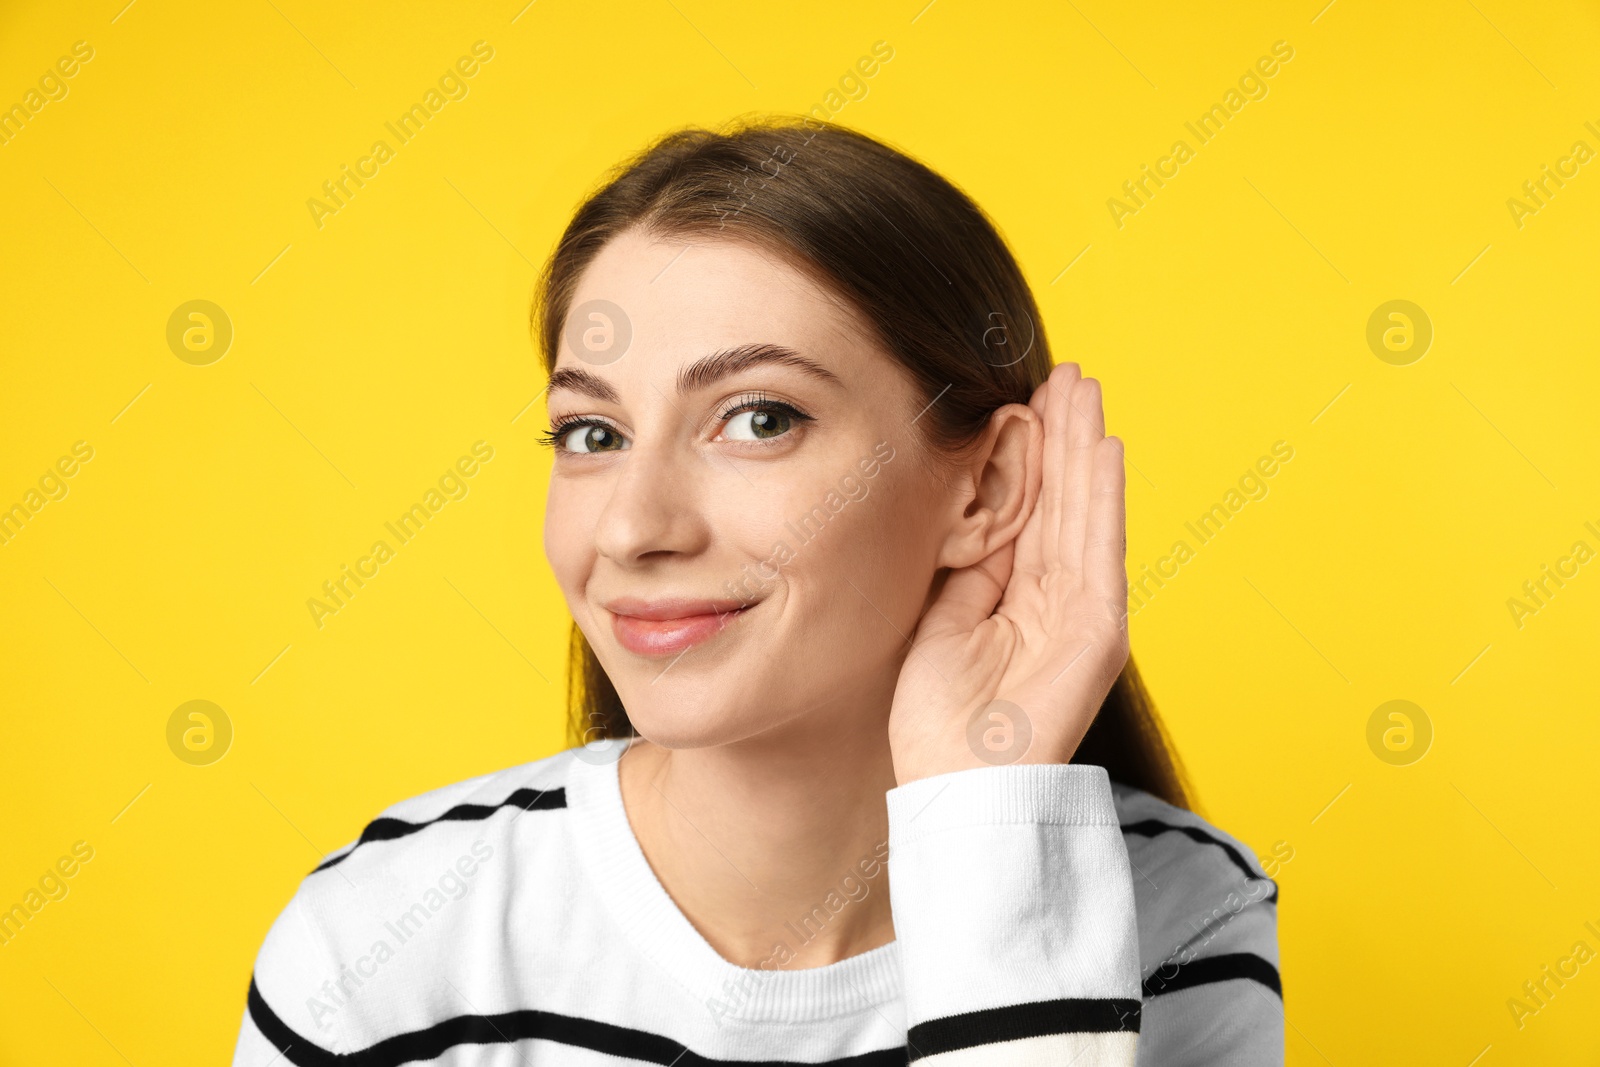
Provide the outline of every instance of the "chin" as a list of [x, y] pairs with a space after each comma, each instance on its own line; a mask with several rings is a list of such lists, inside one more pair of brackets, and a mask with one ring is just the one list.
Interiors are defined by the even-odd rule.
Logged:
[[619, 692], [636, 733], [653, 744], [668, 749], [692, 749], [727, 745], [749, 737], [772, 725], [771, 720], [760, 713], [764, 703], [741, 698], [734, 687], [713, 677], [702, 680], [683, 678], [668, 687], [669, 678], [662, 678], [653, 685], [646, 683]]

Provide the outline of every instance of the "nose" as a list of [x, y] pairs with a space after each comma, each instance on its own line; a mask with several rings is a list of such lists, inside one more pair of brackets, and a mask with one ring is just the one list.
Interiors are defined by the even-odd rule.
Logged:
[[693, 555], [705, 549], [711, 535], [702, 506], [702, 464], [669, 441], [651, 444], [636, 444], [625, 452], [596, 526], [596, 552], [621, 567], [632, 568], [673, 555]]

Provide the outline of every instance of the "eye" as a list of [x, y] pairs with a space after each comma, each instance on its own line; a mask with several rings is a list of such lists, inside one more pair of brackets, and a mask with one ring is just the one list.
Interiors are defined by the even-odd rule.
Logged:
[[798, 422], [809, 421], [813, 418], [786, 403], [759, 397], [743, 398], [721, 416], [726, 422], [722, 437], [730, 440], [753, 441], [770, 440], [790, 432]]
[[726, 437], [736, 440], [762, 440], [780, 436], [791, 428], [791, 418], [787, 413], [770, 409], [757, 409], [737, 413], [727, 422]]
[[624, 450], [627, 446], [625, 438], [608, 424], [586, 420], [564, 422], [542, 436], [542, 440], [559, 452], [576, 453], [591, 453]]

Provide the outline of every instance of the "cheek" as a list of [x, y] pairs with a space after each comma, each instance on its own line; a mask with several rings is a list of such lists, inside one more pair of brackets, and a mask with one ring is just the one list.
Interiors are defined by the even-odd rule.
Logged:
[[872, 479], [861, 479], [855, 500], [835, 484], [824, 487], [803, 504], [796, 504], [783, 534], [794, 548], [794, 558], [783, 569], [790, 583], [803, 594], [809, 610], [830, 614], [830, 629], [858, 616], [857, 608], [864, 609], [865, 624], [893, 632], [885, 616], [898, 628], [914, 623], [927, 582], [931, 579], [931, 555], [926, 549], [924, 532], [930, 528], [926, 514], [916, 514], [911, 488], [895, 477], [896, 471], [885, 469]]
[[585, 509], [580, 495], [558, 481], [552, 481], [547, 497], [543, 533], [543, 545], [546, 557], [559, 584], [570, 600], [581, 592], [581, 586], [591, 564], [593, 553], [592, 509]]
[[892, 680], [905, 654], [905, 637], [915, 630], [932, 576], [932, 559], [921, 528], [902, 513], [895, 495], [879, 477], [866, 497], [846, 502], [819, 535], [797, 546], [793, 560], [783, 567], [784, 601], [778, 646], [782, 651], [769, 657], [768, 668], [798, 681], [782, 688], [808, 693], [808, 708], [841, 697], [856, 704], [866, 695], [883, 696], [885, 680]]
[[[863, 503], [861, 528], [856, 532], [858, 564], [865, 576], [881, 593], [880, 607], [909, 633], [916, 622], [928, 583], [932, 580], [934, 555], [929, 545], [932, 516], [909, 491], [910, 487], [891, 483], [875, 490]], [[890, 604], [914, 605], [909, 615], [891, 610]]]

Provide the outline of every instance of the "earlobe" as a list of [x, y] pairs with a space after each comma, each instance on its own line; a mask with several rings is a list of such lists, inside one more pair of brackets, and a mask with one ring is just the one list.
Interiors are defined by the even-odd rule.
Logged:
[[960, 567], [973, 565], [1015, 539], [1022, 531], [1039, 497], [1042, 474], [1044, 437], [1042, 420], [1029, 406], [1009, 403], [993, 412], [982, 447], [973, 458], [969, 471], [971, 491], [940, 556], [940, 566]]

